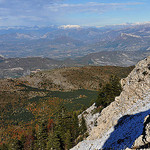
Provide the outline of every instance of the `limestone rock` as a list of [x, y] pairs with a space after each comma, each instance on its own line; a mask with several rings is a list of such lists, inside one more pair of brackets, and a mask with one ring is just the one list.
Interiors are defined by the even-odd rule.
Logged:
[[122, 80], [121, 81], [122, 86], [123, 90], [120, 95], [120, 96], [115, 98], [115, 101], [110, 104], [109, 106], [104, 109], [103, 110], [97, 120], [97, 127], [93, 127], [93, 128], [86, 140], [80, 142], [77, 146], [72, 149], [75, 150], [87, 150], [102, 149], [100, 148], [106, 149], [110, 148], [119, 149], [124, 149], [127, 147], [131, 148], [136, 138], [140, 136], [142, 134], [143, 128], [143, 121], [145, 117], [146, 116], [150, 114], [150, 56], [145, 59], [139, 62], [133, 70], [128, 76], [128, 77]]
[[81, 120], [82, 116], [83, 115], [85, 119], [87, 127], [88, 132], [92, 132], [91, 131], [94, 126], [96, 126], [96, 121], [97, 119], [100, 115], [100, 113], [93, 114], [94, 109], [96, 108], [95, 103], [93, 105], [84, 111], [82, 112], [83, 113], [78, 116], [79, 120]]
[[131, 150], [133, 149], [127, 148], [124, 150]]
[[146, 148], [149, 144], [150, 146], [150, 115], [149, 115], [145, 117], [143, 131], [142, 135], [139, 136], [135, 141], [132, 147], [135, 148], [143, 148], [141, 147]]

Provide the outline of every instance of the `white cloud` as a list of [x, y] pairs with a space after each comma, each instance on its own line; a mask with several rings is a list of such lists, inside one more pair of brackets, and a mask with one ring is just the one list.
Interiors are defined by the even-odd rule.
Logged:
[[48, 11], [53, 11], [55, 12], [63, 10], [64, 11], [68, 11], [66, 10], [70, 11], [72, 10], [81, 12], [86, 11], [94, 12], [97, 11], [103, 11], [107, 9], [115, 9], [113, 8], [117, 9], [125, 7], [123, 8], [125, 8], [129, 6], [133, 6], [142, 4], [144, 3], [136, 3], [138, 2], [134, 3], [136, 2], [132, 3], [134, 2], [130, 3], [103, 3], [91, 2], [87, 2], [89, 3], [81, 4], [56, 4], [58, 3], [47, 6], [49, 7], [45, 6], [50, 10]]
[[[134, 5], [139, 5], [143, 3], [105, 3], [91, 2], [74, 4], [68, 3], [64, 3], [64, 0], [0, 0], [0, 17], [3, 18], [8, 18], [6, 19], [1, 19], [1, 20], [0, 24], [7, 25], [12, 24], [21, 25], [19, 24], [28, 25], [34, 24], [38, 25], [46, 23], [46, 25], [55, 24], [78, 24], [78, 21], [74, 22], [72, 22], [76, 19], [81, 21], [79, 22], [83, 22], [83, 19], [81, 19], [82, 15], [82, 13], [91, 13], [102, 14], [105, 12], [109, 11], [126, 9], [127, 8]], [[79, 19], [71, 17], [74, 15], [78, 16], [75, 14], [79, 14]]]

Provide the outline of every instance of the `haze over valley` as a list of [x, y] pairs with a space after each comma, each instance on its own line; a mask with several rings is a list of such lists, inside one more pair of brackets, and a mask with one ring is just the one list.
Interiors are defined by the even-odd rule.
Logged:
[[81, 57], [92, 53], [104, 51], [149, 51], [149, 36], [150, 23], [143, 24], [137, 25], [109, 26], [99, 28], [93, 27], [75, 27], [67, 28], [54, 26], [50, 27], [29, 27], [24, 27], [0, 29], [0, 52], [2, 56], [9, 57], [23, 57], [36, 56], [47, 57], [55, 59], [74, 58]]
[[63, 26], [37, 27], [14, 27], [4, 28], [4, 27], [0, 29], [0, 54], [2, 55], [0, 65], [0, 78], [13, 77], [17, 77], [30, 74], [30, 72], [35, 71], [38, 69], [42, 70], [73, 66], [80, 66], [91, 65], [102, 66], [106, 65], [117, 66], [131, 66], [136, 64], [140, 60], [150, 55], [150, 50], [149, 41], [150, 33], [149, 31], [150, 27], [150, 23], [143, 23], [139, 24], [133, 24], [119, 25], [99, 27], [100, 28], [93, 27], [67, 26]]

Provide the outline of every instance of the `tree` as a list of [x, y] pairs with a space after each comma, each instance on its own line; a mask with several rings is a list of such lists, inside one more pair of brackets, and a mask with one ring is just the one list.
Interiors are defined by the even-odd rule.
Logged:
[[34, 150], [35, 148], [36, 143], [37, 139], [37, 136], [35, 128], [33, 126], [31, 135], [32, 139], [31, 144], [31, 148], [29, 149]]
[[103, 107], [107, 107], [110, 103], [114, 101], [116, 96], [119, 96], [122, 90], [121, 85], [119, 81], [119, 78], [116, 76], [112, 75], [110, 78], [109, 83], [107, 83], [104, 87], [99, 90], [99, 94], [97, 100], [96, 99], [96, 104], [97, 108], [99, 106]]
[[53, 133], [54, 127], [54, 123], [53, 119], [49, 119], [48, 121], [48, 125], [47, 126], [48, 132], [52, 131]]
[[54, 132], [50, 132], [49, 135], [47, 145], [47, 150], [61, 150], [60, 144], [60, 140], [58, 134]]
[[61, 149], [64, 149], [65, 144], [64, 146], [65, 140], [66, 126], [67, 125], [66, 122], [66, 110], [63, 105], [60, 105], [58, 109], [58, 113], [56, 119], [55, 133], [56, 131], [57, 133], [57, 134], [60, 139], [60, 145]]
[[74, 141], [79, 135], [79, 120], [77, 115], [76, 112], [73, 112], [73, 127], [72, 132]]
[[122, 90], [120, 82], [120, 79], [116, 76], [112, 75], [110, 78], [110, 82], [112, 87], [112, 91], [114, 96], [119, 96]]
[[39, 126], [37, 138], [37, 146], [39, 150], [45, 150], [47, 141], [48, 134], [47, 129], [47, 121], [43, 120], [42, 120]]
[[72, 148], [72, 139], [71, 134], [69, 130], [67, 130], [67, 132], [65, 134], [65, 150], [70, 150], [68, 149]]
[[[60, 107], [59, 105], [58, 113], [56, 118], [56, 122], [54, 130], [58, 135], [60, 144], [60, 146], [62, 150], [66, 148], [66, 144], [65, 146], [66, 140], [66, 134], [68, 131], [69, 130], [71, 138], [71, 142], [73, 140], [73, 136], [72, 138], [73, 133], [78, 134], [76, 133], [75, 132], [76, 129], [74, 129], [74, 123], [72, 115], [71, 115], [68, 113], [63, 105], [61, 105]], [[78, 119], [76, 118], [77, 119], [76, 122], [77, 120], [76, 124], [78, 124]], [[68, 138], [67, 141], [69, 140]]]
[[81, 120], [80, 133], [83, 134], [87, 131], [87, 127], [86, 122], [83, 115], [82, 116]]

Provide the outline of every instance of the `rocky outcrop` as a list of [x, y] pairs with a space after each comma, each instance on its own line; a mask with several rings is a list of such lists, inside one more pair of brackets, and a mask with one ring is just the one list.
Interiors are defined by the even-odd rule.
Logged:
[[150, 115], [149, 115], [145, 117], [144, 122], [143, 132], [142, 135], [139, 136], [135, 141], [132, 147], [133, 149], [137, 149], [148, 148], [149, 147], [150, 149]]
[[96, 109], [95, 102], [93, 105], [84, 111], [78, 116], [79, 120], [81, 120], [82, 116], [85, 118], [86, 123], [88, 132], [91, 132], [92, 128], [97, 125], [97, 119], [100, 115], [100, 113], [94, 113], [92, 112]]
[[141, 61], [136, 65], [135, 69], [131, 72], [127, 78], [121, 80], [121, 82], [123, 89], [119, 97], [116, 97], [114, 102], [113, 102], [107, 107], [102, 111], [100, 117], [98, 117], [97, 122], [97, 127], [94, 127], [90, 133], [89, 137], [85, 140], [77, 145], [77, 146], [72, 149], [74, 150], [79, 149], [83, 150], [87, 150], [102, 149], [100, 148], [107, 149], [112, 148], [116, 150], [121, 149], [119, 150], [124, 149], [127, 147], [131, 148], [136, 138], [137, 138], [142, 134], [143, 130], [143, 121], [146, 116], [150, 114], [150, 56], [145, 59]]

